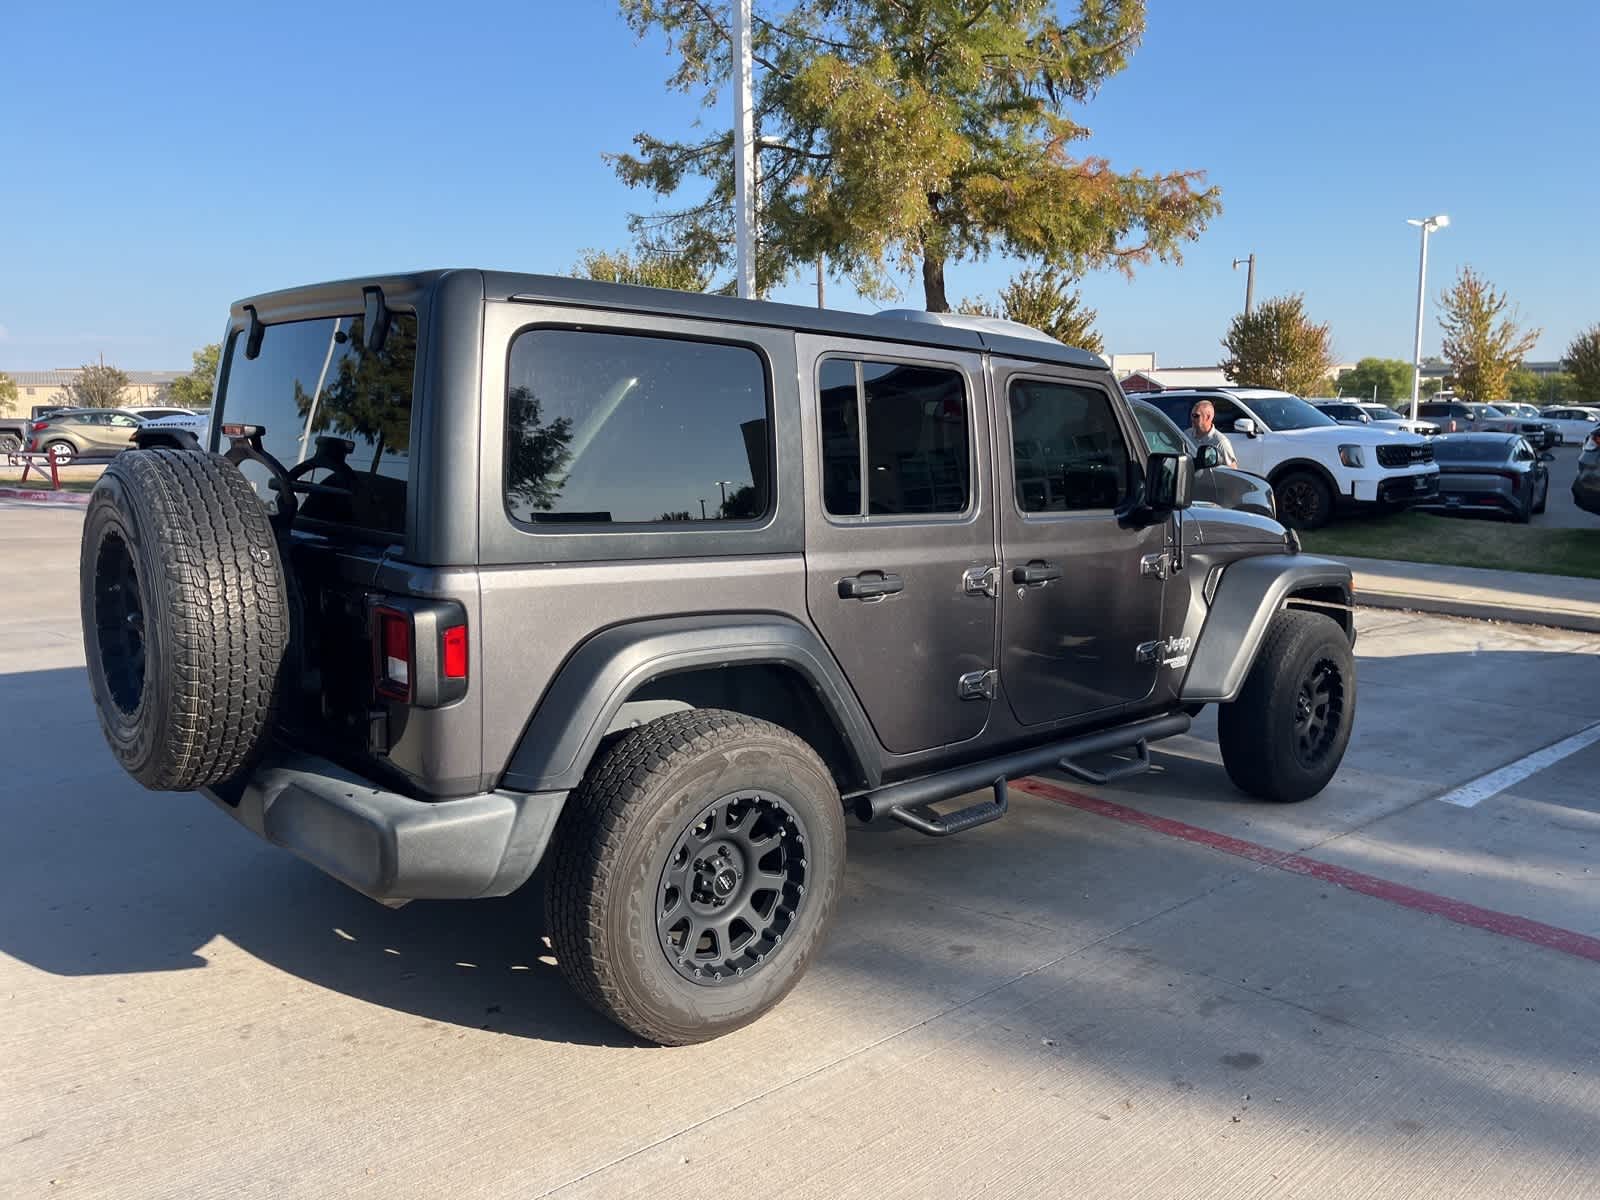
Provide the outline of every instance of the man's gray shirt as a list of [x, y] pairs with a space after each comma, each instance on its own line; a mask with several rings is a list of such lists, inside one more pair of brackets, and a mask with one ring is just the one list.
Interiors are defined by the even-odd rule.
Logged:
[[1201, 435], [1191, 426], [1187, 432], [1190, 439], [1194, 441], [1197, 446], [1212, 445], [1218, 448], [1222, 456], [1222, 465], [1231, 465], [1237, 462], [1229, 440], [1213, 426], [1212, 430], [1207, 434]]

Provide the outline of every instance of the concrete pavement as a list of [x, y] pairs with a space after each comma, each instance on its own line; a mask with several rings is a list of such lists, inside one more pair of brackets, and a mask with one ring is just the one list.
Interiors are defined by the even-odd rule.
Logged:
[[[1155, 751], [1156, 770], [1111, 789], [1044, 780], [1104, 806], [1100, 813], [1018, 789], [1008, 819], [947, 841], [854, 827], [845, 893], [825, 953], [791, 998], [762, 1022], [710, 1045], [673, 1051], [640, 1047], [581, 1007], [566, 990], [541, 938], [537, 897], [383, 909], [252, 838], [197, 797], [146, 794], [118, 771], [100, 740], [84, 682], [76, 615], [76, 514], [0, 508], [0, 553], [30, 563], [0, 595], [0, 725], [10, 749], [0, 793], [0, 1195], [7, 1197], [705, 1197], [1407, 1196], [1586, 1197], [1600, 1191], [1593, 1127], [1600, 1108], [1600, 967], [1588, 958], [1418, 910], [1405, 887], [1569, 931], [1575, 948], [1600, 935], [1600, 746], [1590, 746], [1468, 809], [1437, 802], [1439, 794], [1600, 721], [1600, 637], [1370, 611], [1361, 613], [1359, 717], [1346, 768], [1320, 798], [1283, 808], [1245, 801], [1219, 769], [1212, 714]], [[1376, 896], [1277, 866], [1290, 854], [1394, 884]], [[1217, 850], [1183, 828], [1262, 849], [1255, 859]]]

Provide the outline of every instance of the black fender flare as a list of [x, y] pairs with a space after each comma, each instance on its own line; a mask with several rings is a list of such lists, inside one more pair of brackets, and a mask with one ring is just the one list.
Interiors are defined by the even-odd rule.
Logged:
[[512, 754], [500, 786], [526, 792], [571, 790], [579, 785], [599, 744], [623, 704], [639, 687], [663, 676], [700, 668], [749, 664], [781, 664], [795, 669], [814, 689], [869, 786], [881, 780], [880, 751], [864, 711], [838, 665], [814, 631], [791, 618], [769, 613], [742, 613], [642, 620], [615, 626], [593, 635], [570, 655], [543, 696]]
[[1336, 589], [1349, 601], [1353, 595], [1351, 568], [1336, 560], [1301, 554], [1267, 554], [1241, 559], [1225, 566], [1196, 643], [1179, 697], [1183, 703], [1229, 702], [1236, 698], [1255, 660], [1272, 618], [1294, 593], [1314, 589]]

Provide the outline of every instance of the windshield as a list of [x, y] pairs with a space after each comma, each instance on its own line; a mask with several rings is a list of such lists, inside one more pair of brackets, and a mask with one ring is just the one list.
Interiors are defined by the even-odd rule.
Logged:
[[1488, 419], [1500, 418], [1508, 415], [1494, 406], [1485, 404], [1479, 410], [1480, 417]]
[[[418, 328], [415, 314], [396, 312], [382, 351], [366, 350], [360, 315], [265, 325], [258, 357], [246, 358], [243, 335], [235, 334], [228, 351], [218, 405], [219, 425], [224, 421], [265, 426], [264, 448], [288, 469], [315, 459], [329, 467], [303, 470], [301, 477], [337, 490], [300, 496], [303, 517], [396, 535], [405, 533], [411, 438], [412, 395]], [[240, 466], [272, 511], [278, 494], [268, 486], [268, 472], [248, 461]]]
[[1339, 423], [1301, 398], [1290, 396], [1277, 397], [1256, 397], [1242, 398], [1252, 412], [1272, 431], [1285, 431], [1335, 425]]
[[1398, 421], [1406, 419], [1401, 413], [1378, 405], [1363, 406], [1364, 411], [1375, 421], [1385, 422]]
[[1479, 462], [1504, 462], [1508, 456], [1514, 440], [1505, 438], [1459, 438], [1445, 437], [1432, 441], [1435, 460], [1442, 463]]

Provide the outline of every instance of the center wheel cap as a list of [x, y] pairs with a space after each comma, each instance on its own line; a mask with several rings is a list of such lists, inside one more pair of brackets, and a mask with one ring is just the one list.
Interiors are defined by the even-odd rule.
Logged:
[[725, 868], [716, 874], [713, 881], [713, 889], [718, 896], [726, 897], [734, 891], [738, 883], [738, 874], [731, 868]]

